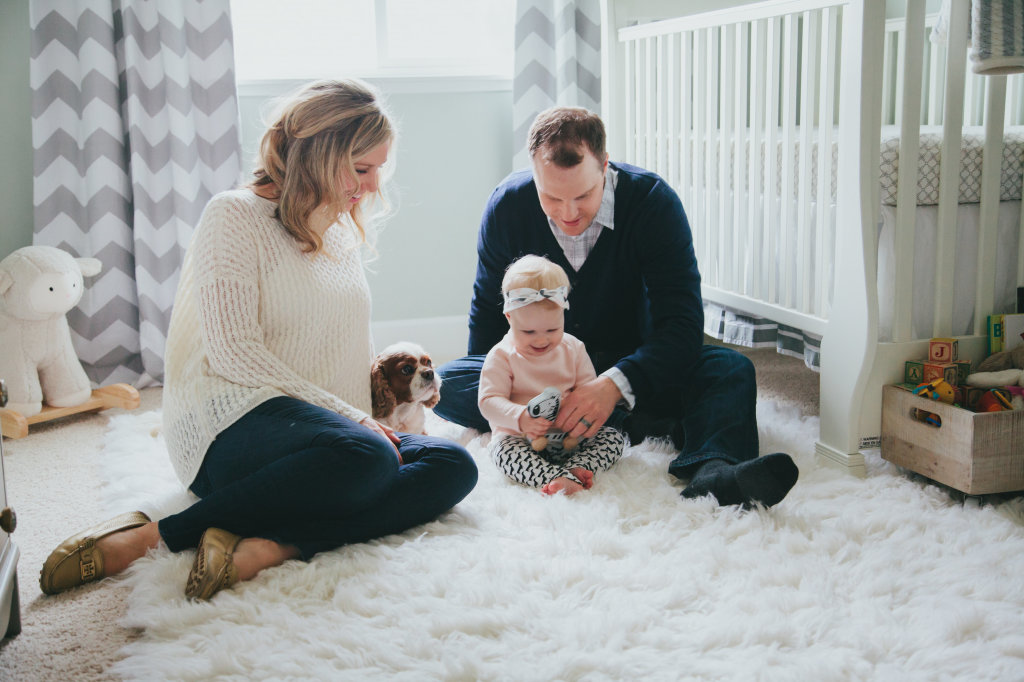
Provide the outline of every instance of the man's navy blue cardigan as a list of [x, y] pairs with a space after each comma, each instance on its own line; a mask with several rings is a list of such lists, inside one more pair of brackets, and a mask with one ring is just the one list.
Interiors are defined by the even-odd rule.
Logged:
[[566, 331], [583, 341], [598, 373], [616, 365], [628, 378], [639, 405], [657, 412], [676, 409], [686, 378], [698, 358], [703, 341], [703, 313], [699, 275], [688, 222], [677, 194], [658, 175], [627, 164], [612, 164], [618, 171], [614, 209], [614, 230], [604, 229], [581, 269], [575, 273], [555, 239], [539, 201], [531, 170], [510, 174], [492, 194], [483, 215], [478, 240], [478, 264], [470, 315], [469, 355], [484, 355], [507, 333], [508, 325], [502, 311], [501, 281], [508, 265], [523, 254], [543, 255], [562, 266], [571, 279], [570, 307], [566, 314]]

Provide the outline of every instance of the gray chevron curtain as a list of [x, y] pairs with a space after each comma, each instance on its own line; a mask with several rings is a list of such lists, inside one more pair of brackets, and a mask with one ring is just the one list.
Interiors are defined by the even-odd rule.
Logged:
[[99, 385], [122, 381], [141, 387], [162, 381], [165, 340], [184, 249], [209, 197], [238, 183], [240, 170], [240, 141], [229, 0], [30, 0], [31, 41], [32, 129], [34, 152], [34, 243], [59, 247], [77, 256], [97, 257], [104, 264], [100, 276], [87, 280], [84, 300], [68, 316], [75, 348], [91, 380]]
[[599, 0], [517, 0], [515, 39], [513, 91], [513, 140], [514, 167], [521, 168], [530, 164], [525, 148], [527, 133], [533, 120], [538, 113], [552, 106], [581, 106], [595, 112], [600, 112], [600, 55], [601, 41]]

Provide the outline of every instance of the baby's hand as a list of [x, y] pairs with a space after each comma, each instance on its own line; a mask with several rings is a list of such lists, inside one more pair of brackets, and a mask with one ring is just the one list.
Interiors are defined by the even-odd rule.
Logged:
[[542, 417], [531, 417], [524, 411], [521, 415], [518, 422], [520, 431], [531, 441], [542, 436], [546, 435], [552, 426], [553, 423]]

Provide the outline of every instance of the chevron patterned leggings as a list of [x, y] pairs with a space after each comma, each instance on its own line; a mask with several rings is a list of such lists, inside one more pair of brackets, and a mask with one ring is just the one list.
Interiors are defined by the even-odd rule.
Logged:
[[490, 448], [491, 457], [499, 469], [512, 480], [532, 487], [541, 487], [559, 477], [565, 477], [577, 483], [583, 484], [570, 470], [576, 468], [583, 468], [596, 473], [607, 469], [620, 459], [624, 451], [626, 438], [623, 433], [611, 427], [604, 426], [594, 437], [581, 441], [577, 449], [568, 453], [561, 449], [561, 440], [564, 434], [548, 434], [549, 447], [541, 452], [534, 451], [529, 442], [524, 437], [516, 435], [503, 435], [494, 439]]

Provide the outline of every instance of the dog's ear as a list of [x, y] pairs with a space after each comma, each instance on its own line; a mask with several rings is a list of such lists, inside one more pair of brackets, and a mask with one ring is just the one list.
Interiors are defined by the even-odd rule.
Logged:
[[372, 416], [376, 420], [390, 416], [398, 404], [384, 371], [382, 362], [378, 359], [374, 361], [371, 371]]

